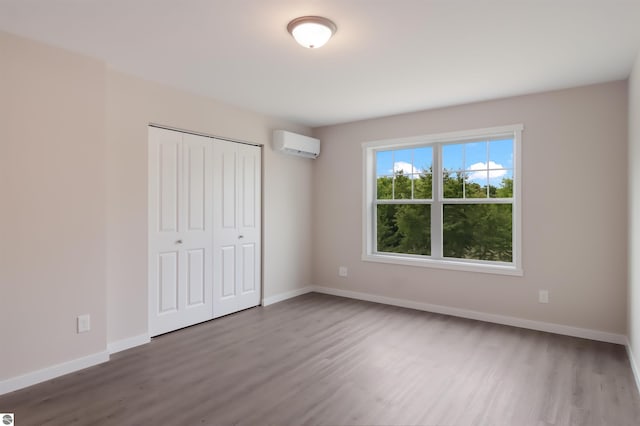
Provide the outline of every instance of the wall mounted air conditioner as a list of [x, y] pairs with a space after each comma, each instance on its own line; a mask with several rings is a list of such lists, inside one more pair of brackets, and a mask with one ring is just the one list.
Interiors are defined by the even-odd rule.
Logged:
[[279, 151], [288, 154], [314, 159], [318, 157], [320, 152], [320, 140], [306, 136], [282, 130], [274, 130], [273, 137], [274, 148]]

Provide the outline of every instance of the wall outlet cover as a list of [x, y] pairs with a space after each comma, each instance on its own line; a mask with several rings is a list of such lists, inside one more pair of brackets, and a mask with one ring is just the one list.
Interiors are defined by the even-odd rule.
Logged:
[[549, 303], [549, 291], [547, 290], [539, 290], [539, 303]]
[[77, 333], [82, 333], [90, 331], [91, 326], [90, 325], [90, 315], [88, 314], [84, 314], [86, 315], [81, 315], [77, 317]]

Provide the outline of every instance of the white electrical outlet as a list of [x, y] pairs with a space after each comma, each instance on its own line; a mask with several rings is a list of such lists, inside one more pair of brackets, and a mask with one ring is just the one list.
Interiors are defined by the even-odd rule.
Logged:
[[90, 323], [90, 315], [88, 314], [84, 314], [86, 315], [81, 315], [77, 317], [77, 333], [81, 333], [90, 331], [91, 326]]
[[549, 303], [549, 291], [547, 290], [539, 290], [539, 303]]
[[347, 277], [348, 275], [348, 268], [345, 266], [340, 266], [339, 268], [338, 275], [341, 277]]

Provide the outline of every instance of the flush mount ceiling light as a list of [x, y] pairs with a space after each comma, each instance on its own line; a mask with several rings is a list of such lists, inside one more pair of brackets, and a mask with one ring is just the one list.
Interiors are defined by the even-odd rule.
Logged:
[[323, 46], [332, 36], [337, 30], [336, 25], [330, 20], [326, 18], [317, 16], [304, 16], [292, 20], [287, 26], [288, 31], [298, 43], [304, 47], [312, 49]]

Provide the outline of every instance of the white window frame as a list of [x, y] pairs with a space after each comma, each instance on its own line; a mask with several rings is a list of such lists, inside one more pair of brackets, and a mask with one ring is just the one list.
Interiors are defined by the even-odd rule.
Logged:
[[[521, 197], [522, 190], [521, 155], [522, 124], [444, 133], [397, 139], [362, 142], [363, 164], [363, 204], [362, 261], [368, 261], [413, 266], [507, 275], [522, 276]], [[443, 204], [461, 204], [486, 203], [486, 199], [469, 199], [459, 200], [443, 199], [440, 189], [442, 185], [442, 172], [440, 168], [441, 148], [444, 143], [462, 143], [504, 136], [514, 138], [513, 165], [514, 194], [512, 199], [505, 199], [507, 203], [512, 204], [512, 263], [466, 259], [442, 258], [442, 238], [441, 217]], [[432, 250], [431, 256], [422, 256], [398, 253], [383, 253], [375, 251], [377, 222], [374, 213], [377, 193], [376, 156], [377, 151], [402, 149], [423, 146], [434, 146], [433, 181], [432, 200], [418, 200], [417, 203], [433, 204], [431, 216], [431, 228]]]

